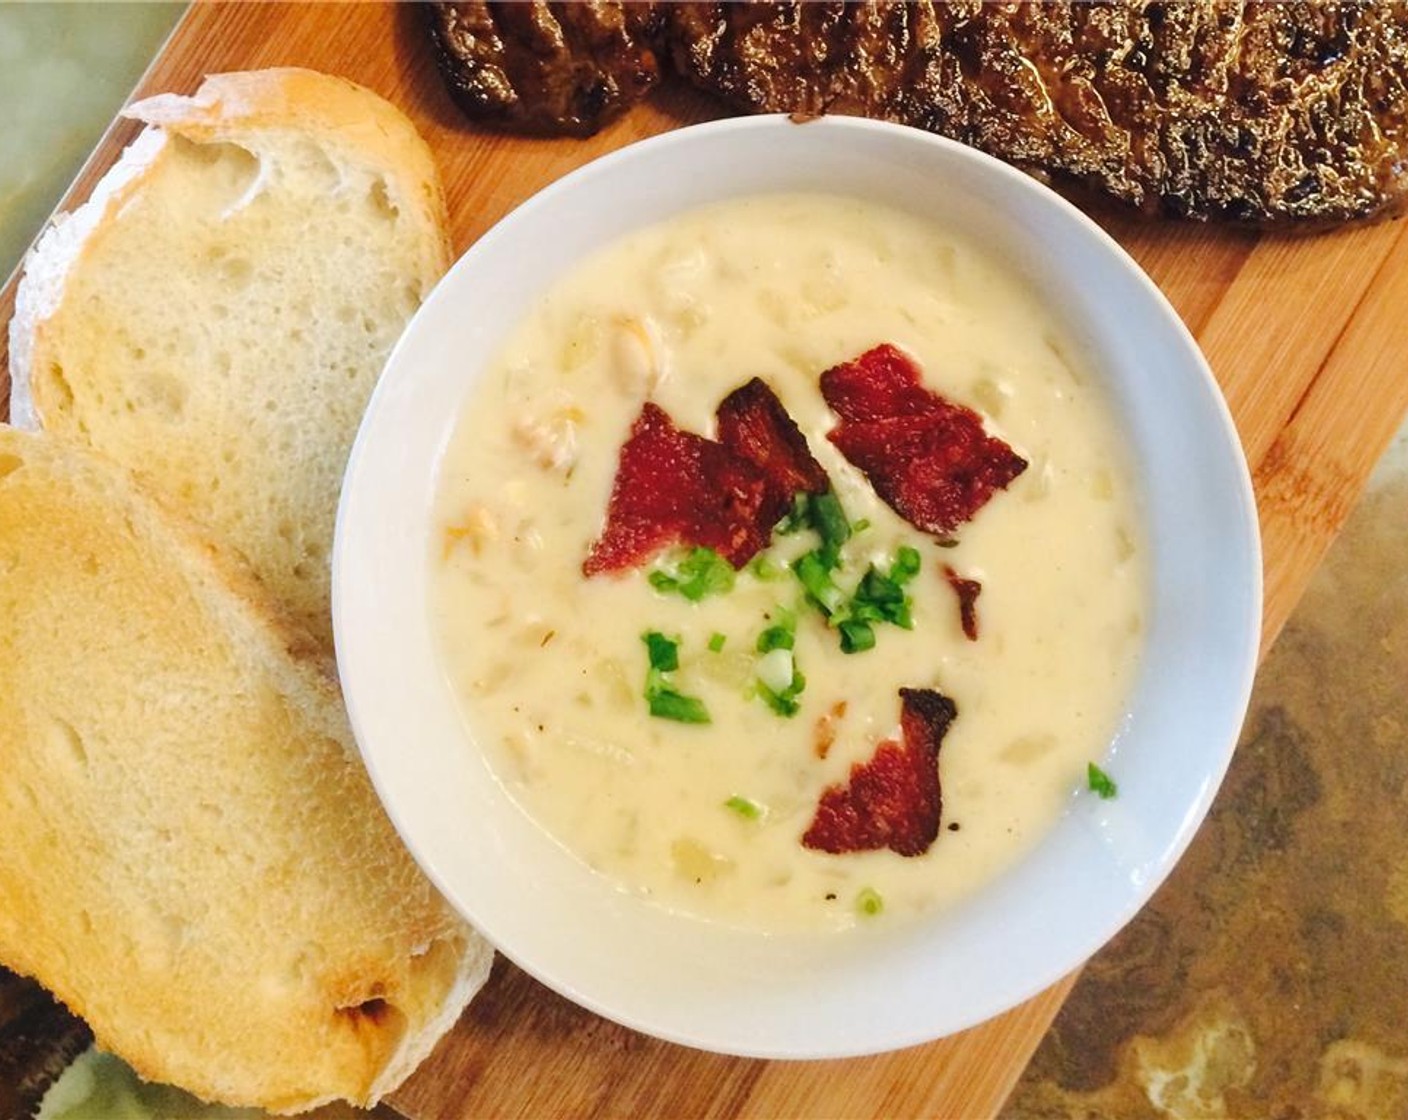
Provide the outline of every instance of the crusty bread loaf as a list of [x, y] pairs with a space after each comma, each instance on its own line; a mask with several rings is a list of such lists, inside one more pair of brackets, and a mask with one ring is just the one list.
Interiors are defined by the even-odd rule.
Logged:
[[341, 477], [353, 437], [383, 362], [408, 319], [448, 265], [444, 204], [432, 157], [408, 119], [381, 98], [347, 81], [305, 70], [281, 69], [210, 76], [193, 97], [163, 95], [135, 104], [127, 114], [149, 124], [84, 205], [45, 233], [28, 257], [11, 328], [12, 422], [84, 441], [137, 472], [143, 483], [205, 524], [246, 558], [254, 570], [323, 643], [330, 646], [329, 559]]
[[41, 981], [90, 1024], [100, 1045], [126, 1059], [143, 1076], [180, 1085], [208, 1099], [287, 1112], [337, 1098], [368, 1104], [399, 1083], [450, 1025], [488, 973], [491, 950], [445, 906], [400, 843], [365, 776], [327, 663], [307, 634], [285, 623], [258, 582], [187, 523], [147, 496], [123, 470], [72, 444], [0, 426], [0, 843], [0, 960]]

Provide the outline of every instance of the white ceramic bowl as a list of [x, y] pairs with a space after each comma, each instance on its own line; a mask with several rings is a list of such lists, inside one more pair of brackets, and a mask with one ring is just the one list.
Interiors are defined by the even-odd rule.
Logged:
[[[1080, 212], [1026, 176], [970, 148], [905, 128], [843, 117], [796, 125], [783, 118], [750, 118], [679, 130], [600, 159], [541, 192], [492, 229], [456, 264], [414, 319], [392, 355], [365, 418], [346, 474], [334, 552], [334, 621], [341, 674], [355, 732], [377, 789], [410, 850], [452, 904], [512, 960], [565, 996], [620, 1022], [666, 1039], [734, 1054], [802, 1058], [854, 1055], [901, 1047], [961, 1030], [1014, 1006], [1081, 964], [1135, 914], [1171, 869], [1206, 813], [1228, 763], [1247, 705], [1258, 647], [1262, 573], [1249, 476], [1225, 404], [1192, 339], [1159, 292], [1118, 246]], [[617, 889], [569, 856], [510, 800], [467, 735], [439, 662], [428, 617], [430, 514], [439, 458], [478, 375], [536, 296], [579, 259], [630, 231], [699, 205], [748, 194], [803, 190], [848, 193], [924, 214], [967, 231], [1027, 278], [1088, 350], [1132, 445], [1154, 561], [1147, 651], [1123, 733], [1112, 749], [1121, 792], [1113, 801], [1080, 796], [1033, 853], [977, 895], [926, 920], [858, 935], [769, 936], [732, 930], [663, 911]]]

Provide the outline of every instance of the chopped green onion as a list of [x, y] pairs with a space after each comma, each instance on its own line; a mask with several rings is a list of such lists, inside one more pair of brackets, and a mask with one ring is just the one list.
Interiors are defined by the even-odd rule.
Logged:
[[872, 888], [866, 887], [859, 892], [856, 899], [856, 910], [863, 915], [872, 917], [878, 915], [883, 911], [884, 905], [882, 896]]
[[756, 651], [761, 654], [756, 667], [756, 692], [774, 712], [785, 717], [791, 717], [800, 709], [796, 698], [805, 688], [805, 678], [798, 668], [792, 653], [796, 639], [796, 615], [790, 610], [778, 608], [773, 612], [778, 621], [762, 631], [755, 644]]
[[795, 715], [799, 708], [796, 697], [805, 689], [806, 680], [798, 668], [790, 648], [778, 647], [764, 653], [757, 661], [755, 683], [756, 691], [775, 713], [787, 717]]
[[775, 531], [785, 535], [797, 532], [809, 526], [809, 518], [810, 496], [804, 492], [799, 492], [793, 495], [791, 507], [775, 527]]
[[867, 518], [861, 518], [852, 524], [851, 529], [853, 535], [859, 534], [869, 528], [872, 522]]
[[650, 669], [661, 672], [668, 672], [676, 670], [679, 664], [678, 655], [678, 640], [668, 638], [657, 631], [648, 631], [642, 634], [642, 639], [647, 647]]
[[872, 567], [863, 578], [845, 613], [848, 617], [871, 622], [886, 621], [905, 629], [913, 628], [912, 617], [910, 611], [910, 602], [899, 583]]
[[819, 494], [799, 493], [794, 495], [791, 510], [777, 523], [776, 532], [786, 535], [808, 527], [817, 533], [821, 542], [821, 551], [830, 558], [830, 566], [834, 567], [839, 557], [840, 548], [852, 535], [853, 529], [834, 491], [829, 489]]
[[839, 550], [850, 537], [852, 532], [850, 524], [838, 499], [831, 489], [821, 494], [810, 496], [809, 510], [811, 525], [821, 538], [823, 551], [835, 561], [839, 556]]
[[734, 588], [735, 574], [733, 567], [715, 551], [706, 547], [696, 547], [675, 565], [674, 570], [656, 569], [650, 572], [648, 579], [651, 585], [662, 592], [674, 592], [693, 602], [697, 602], [709, 595], [725, 593]]
[[766, 553], [760, 553], [751, 560], [747, 566], [747, 570], [756, 578], [765, 582], [772, 582], [786, 575], [786, 568], [779, 564]]
[[775, 649], [793, 650], [795, 643], [795, 622], [791, 626], [779, 624], [768, 627], [760, 633], [756, 643], [756, 652], [765, 653]]
[[835, 564], [828, 559], [823, 550], [818, 549], [806, 553], [793, 562], [794, 574], [805, 590], [809, 599], [829, 617], [839, 611], [844, 604], [844, 594], [831, 577]]
[[[841, 632], [842, 649], [846, 652], [856, 652], [874, 647], [874, 633], [867, 634], [868, 625], [863, 628], [859, 625], [885, 621], [904, 629], [913, 629], [911, 602], [904, 590], [904, 585], [914, 578], [920, 569], [921, 558], [918, 551], [909, 546], [900, 546], [887, 574], [872, 565], [860, 581], [853, 596], [834, 623]], [[847, 623], [857, 624], [847, 633]]]
[[901, 584], [891, 576], [884, 575], [872, 566], [867, 571], [857, 588], [856, 597], [860, 600], [877, 606], [902, 602], [905, 596]]
[[712, 652], [718, 653], [722, 651], [726, 642], [726, 635], [720, 632], [714, 632], [711, 636], [707, 644], [707, 648]]
[[707, 709], [700, 699], [682, 694], [667, 686], [659, 685], [653, 688], [647, 687], [646, 697], [651, 715], [656, 717], [685, 723], [706, 724], [711, 722]]
[[1106, 800], [1114, 798], [1117, 794], [1118, 790], [1116, 783], [1098, 766], [1093, 762], [1089, 762], [1087, 769], [1088, 788], [1102, 799]]
[[763, 808], [755, 802], [739, 795], [733, 795], [724, 802], [725, 807], [733, 811], [748, 820], [758, 820], [763, 814]]
[[657, 631], [648, 631], [641, 635], [647, 648], [649, 664], [644, 692], [650, 714], [655, 717], [688, 723], [710, 723], [710, 717], [702, 700], [680, 693], [667, 678], [667, 674], [679, 668], [678, 640], [669, 638]]
[[904, 629], [913, 629], [912, 602], [903, 589], [920, 571], [922, 562], [919, 550], [907, 545], [898, 548], [887, 573], [871, 565], [849, 596], [838, 584], [834, 575], [841, 567], [841, 548], [854, 533], [869, 525], [863, 520], [851, 525], [834, 491], [828, 490], [821, 494], [797, 494], [790, 512], [778, 525], [778, 532], [791, 532], [806, 526], [816, 531], [821, 545], [793, 560], [791, 568], [807, 598], [839, 632], [842, 651], [852, 653], [868, 650], [876, 645], [873, 623], [886, 622]]
[[838, 628], [840, 635], [840, 647], [843, 652], [848, 654], [862, 652], [873, 648], [876, 643], [873, 627], [868, 621], [847, 620], [839, 623]]
[[794, 667], [792, 683], [781, 691], [775, 691], [761, 681], [756, 681], [757, 693], [776, 714], [789, 718], [796, 715], [800, 706], [797, 698], [806, 687], [806, 677]]
[[890, 579], [901, 585], [908, 582], [919, 573], [921, 566], [921, 559], [919, 551], [910, 546], [902, 546], [897, 550], [895, 560], [891, 568]]
[[790, 650], [794, 648], [797, 622], [796, 615], [792, 610], [778, 606], [764, 616], [775, 618], [776, 622], [762, 631], [755, 644], [756, 652], [767, 653], [774, 649], [783, 649]]

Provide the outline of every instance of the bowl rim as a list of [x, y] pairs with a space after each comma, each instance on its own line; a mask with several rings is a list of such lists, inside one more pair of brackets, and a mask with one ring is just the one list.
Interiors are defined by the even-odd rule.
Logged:
[[[1076, 206], [1014, 167], [954, 141], [904, 126], [835, 114], [798, 123], [780, 114], [728, 119], [674, 129], [596, 158], [544, 187], [507, 214], [461, 255], [417, 312], [388, 356], [382, 379], [374, 391], [350, 455], [339, 505], [332, 561], [335, 646], [353, 732], [376, 791], [406, 845], [436, 887], [472, 923], [484, 926], [498, 949], [533, 976], [579, 1004], [620, 1023], [670, 1041], [724, 1053], [773, 1058], [846, 1057], [892, 1050], [963, 1030], [1015, 1006], [1060, 980], [1113, 936], [1142, 908], [1188, 847], [1226, 772], [1247, 710], [1259, 654], [1263, 586], [1261, 547], [1251, 477], [1228, 405], [1194, 339], [1164, 295], [1118, 242]], [[1181, 351], [1181, 362], [1212, 415], [1217, 454], [1231, 456], [1231, 505], [1238, 513], [1242, 615], [1236, 628], [1243, 641], [1227, 663], [1231, 673], [1225, 742], [1203, 775], [1196, 795], [1183, 808], [1180, 823], [1164, 848], [1161, 864], [1086, 933], [1073, 960], [1069, 952], [1006, 989], [999, 1000], [947, 1018], [940, 1029], [882, 1029], [865, 1038], [796, 1045], [784, 1038], [771, 1045], [755, 1039], [737, 1041], [689, 1028], [679, 1019], [663, 1022], [622, 1007], [593, 986], [576, 984], [560, 967], [523, 951], [484, 920], [483, 902], [466, 904], [461, 885], [445, 873], [411, 807], [404, 803], [396, 771], [405, 761], [371, 725], [369, 710], [376, 685], [369, 672], [371, 640], [357, 632], [378, 633], [364, 618], [371, 604], [351, 573], [358, 562], [352, 538], [366, 538], [368, 480], [377, 443], [387, 441], [381, 418], [408, 375], [403, 373], [415, 340], [465, 274], [500, 245], [596, 180], [608, 180], [640, 161], [697, 145], [777, 133], [779, 129], [808, 130], [839, 145], [863, 137], [880, 137], [967, 165], [1044, 208], [1116, 265], [1134, 298], [1145, 302]]]

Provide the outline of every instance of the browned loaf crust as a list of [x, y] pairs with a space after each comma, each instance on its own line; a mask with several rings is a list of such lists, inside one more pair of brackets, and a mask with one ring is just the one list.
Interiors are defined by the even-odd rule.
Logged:
[[493, 126], [544, 133], [589, 134], [648, 94], [665, 66], [745, 112], [851, 113], [904, 123], [952, 137], [1035, 171], [1074, 178], [1149, 213], [1267, 223], [1359, 219], [1397, 210], [1404, 193], [1405, 119], [1408, 115], [1408, 4], [1247, 3], [1213, 0], [1183, 3], [848, 3], [826, 2], [637, 4], [487, 3], [476, 1], [429, 4], [432, 33], [448, 88], [468, 117]]

